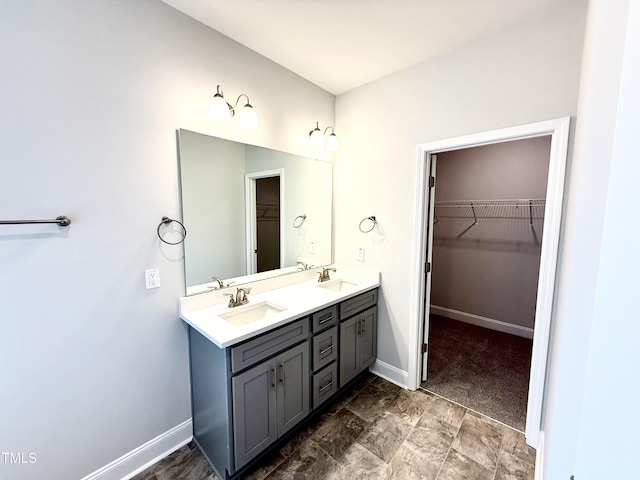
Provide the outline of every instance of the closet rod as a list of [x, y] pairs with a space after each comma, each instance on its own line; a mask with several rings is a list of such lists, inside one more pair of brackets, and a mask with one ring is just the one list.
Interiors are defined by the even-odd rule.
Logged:
[[0, 220], [0, 225], [7, 225], [30, 224], [51, 224], [55, 223], [59, 226], [65, 227], [70, 225], [71, 221], [69, 218], [63, 215], [64, 216], [59, 216], [53, 220]]

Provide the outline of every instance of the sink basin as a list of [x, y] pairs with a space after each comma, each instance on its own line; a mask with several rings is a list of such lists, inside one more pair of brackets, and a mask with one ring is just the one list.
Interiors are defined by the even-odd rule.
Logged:
[[286, 308], [279, 306], [267, 301], [263, 301], [255, 304], [250, 304], [246, 306], [236, 307], [227, 312], [219, 314], [221, 318], [235, 326], [242, 326], [247, 324], [284, 311]]
[[318, 287], [338, 292], [350, 289], [358, 285], [359, 282], [343, 279], [337, 279], [317, 284]]

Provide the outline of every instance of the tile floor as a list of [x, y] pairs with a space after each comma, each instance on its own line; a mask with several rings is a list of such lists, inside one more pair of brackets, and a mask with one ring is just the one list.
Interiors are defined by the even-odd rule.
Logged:
[[[276, 479], [340, 479], [457, 480], [461, 479], [488, 480], [534, 480], [535, 450], [526, 445], [522, 434], [481, 415], [429, 393], [421, 391], [411, 392], [400, 388], [380, 378], [370, 375], [345, 392], [337, 402], [277, 451], [269, 455], [244, 477], [251, 480]], [[193, 442], [133, 478], [136, 480], [217, 480], [215, 476], [199, 450]]]

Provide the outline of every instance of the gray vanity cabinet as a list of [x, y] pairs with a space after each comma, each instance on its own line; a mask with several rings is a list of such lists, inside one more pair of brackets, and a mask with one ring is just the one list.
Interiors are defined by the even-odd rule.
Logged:
[[243, 466], [309, 414], [309, 343], [305, 342], [232, 378], [233, 414], [235, 461], [236, 470]]
[[376, 360], [377, 288], [322, 309], [304, 317], [226, 348], [219, 348], [194, 328], [189, 329], [192, 404], [194, 439], [221, 480], [241, 478], [244, 468], [258, 460], [261, 454], [316, 411], [350, 381]]
[[344, 386], [375, 361], [377, 353], [377, 306], [373, 306], [361, 313], [342, 321], [340, 325], [340, 388]]

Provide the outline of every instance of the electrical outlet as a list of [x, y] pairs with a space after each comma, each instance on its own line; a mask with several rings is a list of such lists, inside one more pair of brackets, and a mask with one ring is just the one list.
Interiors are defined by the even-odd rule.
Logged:
[[315, 242], [310, 242], [310, 252], [311, 254], [315, 254], [316, 252], [316, 246]]
[[356, 250], [356, 260], [359, 261], [363, 262], [364, 261], [364, 257], [365, 251], [364, 247], [358, 247]]
[[159, 268], [154, 268], [156, 269], [151, 269], [145, 270], [145, 277], [146, 289], [152, 289], [160, 287], [160, 279]]

